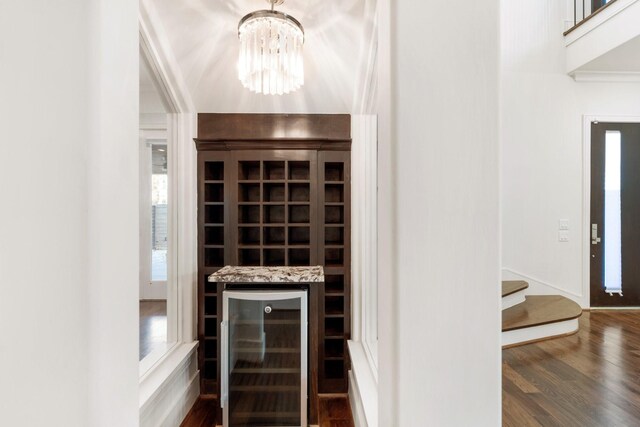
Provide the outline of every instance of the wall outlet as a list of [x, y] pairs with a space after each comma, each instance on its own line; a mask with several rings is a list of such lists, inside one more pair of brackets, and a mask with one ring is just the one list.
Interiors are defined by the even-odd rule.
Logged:
[[568, 242], [569, 242], [569, 235], [568, 233], [564, 231], [560, 231], [558, 234], [558, 241], [563, 243]]
[[558, 230], [569, 230], [569, 220], [567, 219], [560, 219], [559, 222]]

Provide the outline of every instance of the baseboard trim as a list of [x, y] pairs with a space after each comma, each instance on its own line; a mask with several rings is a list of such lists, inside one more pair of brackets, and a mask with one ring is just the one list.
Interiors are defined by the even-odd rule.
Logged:
[[195, 402], [199, 394], [199, 371], [197, 370], [196, 343], [182, 345], [150, 372], [141, 382], [140, 423], [140, 427], [174, 427], [179, 425]]
[[350, 404], [352, 410], [352, 414], [355, 427], [368, 427], [366, 421], [362, 400], [355, 376], [352, 370], [348, 371], [349, 387], [349, 391], [348, 396]]
[[349, 399], [354, 420], [355, 427], [378, 427], [378, 384], [373, 374], [371, 366], [363, 348], [362, 343], [349, 340], [348, 345], [352, 368], [349, 372]]
[[186, 417], [198, 398], [200, 393], [199, 384], [199, 372], [196, 372], [191, 379], [188, 386], [183, 391], [180, 396], [177, 396], [175, 403], [159, 426], [163, 427], [172, 427], [179, 426]]

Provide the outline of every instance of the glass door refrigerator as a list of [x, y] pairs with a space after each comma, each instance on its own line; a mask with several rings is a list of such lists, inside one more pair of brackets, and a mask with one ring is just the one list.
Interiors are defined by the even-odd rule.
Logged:
[[223, 308], [221, 362], [221, 403], [225, 427], [263, 426], [307, 426], [307, 290], [270, 290], [266, 291], [244, 290], [224, 290], [223, 295]]

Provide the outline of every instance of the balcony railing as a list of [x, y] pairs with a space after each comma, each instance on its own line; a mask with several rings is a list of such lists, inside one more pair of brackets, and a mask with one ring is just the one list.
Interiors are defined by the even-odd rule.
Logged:
[[607, 7], [616, 2], [618, 0], [573, 0], [573, 26], [566, 31], [565, 31], [564, 35], [566, 35], [596, 15]]

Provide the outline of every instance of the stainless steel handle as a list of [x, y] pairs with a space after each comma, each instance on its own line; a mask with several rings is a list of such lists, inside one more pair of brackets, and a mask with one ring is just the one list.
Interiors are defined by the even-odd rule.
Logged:
[[229, 370], [228, 365], [228, 321], [221, 321], [221, 339], [222, 343], [221, 352], [221, 397], [220, 402], [221, 408], [224, 408], [228, 398], [228, 374]]
[[591, 229], [591, 243], [594, 245], [599, 244], [597, 243], [601, 242], [601, 238], [598, 237], [598, 224], [592, 224]]

